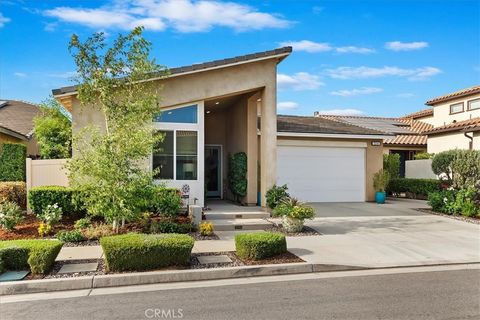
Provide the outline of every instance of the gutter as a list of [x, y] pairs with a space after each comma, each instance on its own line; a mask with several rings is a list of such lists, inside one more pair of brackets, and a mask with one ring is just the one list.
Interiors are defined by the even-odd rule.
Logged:
[[473, 135], [471, 136], [468, 135], [468, 132], [464, 132], [464, 136], [470, 140], [469, 143], [469, 150], [473, 150]]

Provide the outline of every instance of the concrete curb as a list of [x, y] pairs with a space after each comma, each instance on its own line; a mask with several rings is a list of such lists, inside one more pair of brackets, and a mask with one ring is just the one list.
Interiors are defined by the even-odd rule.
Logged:
[[233, 267], [210, 269], [180, 270], [163, 271], [141, 272], [107, 275], [87, 276], [72, 278], [63, 278], [39, 280], [16, 281], [0, 283], [0, 296], [5, 295], [60, 291], [100, 288], [161, 283], [224, 279], [294, 274], [309, 273], [325, 271], [339, 271], [365, 269], [367, 268], [348, 266], [329, 266], [319, 264], [299, 263], [292, 263], [288, 264], [283, 264]]

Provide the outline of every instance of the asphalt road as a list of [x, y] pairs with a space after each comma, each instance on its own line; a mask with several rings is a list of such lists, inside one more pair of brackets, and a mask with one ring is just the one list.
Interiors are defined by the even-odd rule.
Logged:
[[401, 274], [389, 274], [291, 281], [284, 281], [183, 289], [114, 294], [36, 301], [31, 301], [0, 304], [0, 320], [17, 319], [47, 319], [51, 320], [60, 319], [247, 319], [421, 319], [480, 319], [480, 270], [437, 271]]

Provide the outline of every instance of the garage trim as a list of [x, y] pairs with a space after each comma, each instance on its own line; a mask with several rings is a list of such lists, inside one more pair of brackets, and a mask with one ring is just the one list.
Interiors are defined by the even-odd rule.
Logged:
[[324, 147], [338, 147], [353, 148], [367, 148], [367, 142], [345, 141], [330, 141], [308, 140], [303, 140], [281, 139], [277, 139], [277, 146], [301, 146]]

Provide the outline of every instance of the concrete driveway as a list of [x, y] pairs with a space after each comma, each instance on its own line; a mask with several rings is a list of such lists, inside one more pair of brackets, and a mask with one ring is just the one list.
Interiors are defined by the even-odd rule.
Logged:
[[475, 224], [423, 213], [414, 209], [428, 207], [424, 201], [398, 199], [400, 200], [390, 200], [384, 206], [373, 203], [312, 203], [317, 212], [317, 218], [305, 224], [320, 232], [323, 236], [301, 237], [287, 237], [289, 250], [301, 257], [308, 262], [314, 263], [371, 267], [385, 267], [442, 264], [453, 263], [480, 263], [480, 226]]

